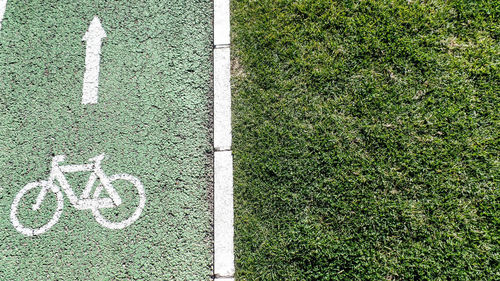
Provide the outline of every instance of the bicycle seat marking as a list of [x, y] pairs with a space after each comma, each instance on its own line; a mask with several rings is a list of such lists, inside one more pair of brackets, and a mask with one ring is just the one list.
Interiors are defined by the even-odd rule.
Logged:
[[[94, 217], [99, 224], [110, 229], [122, 229], [130, 225], [138, 219], [144, 208], [146, 200], [144, 188], [139, 179], [129, 174], [116, 174], [108, 177], [101, 168], [101, 163], [105, 157], [104, 153], [90, 159], [88, 164], [60, 166], [60, 163], [64, 161], [65, 155], [56, 155], [52, 160], [50, 174], [48, 180], [44, 180], [29, 183], [22, 188], [16, 195], [11, 206], [10, 218], [13, 225], [16, 230], [24, 235], [29, 236], [39, 235], [44, 233], [57, 223], [62, 213], [64, 200], [63, 195], [63, 191], [75, 209], [80, 210], [90, 209]], [[46, 223], [41, 226], [31, 228], [20, 223], [18, 216], [19, 205], [24, 196], [30, 191], [36, 188], [40, 188], [38, 195], [30, 208], [34, 211], [39, 210], [42, 203], [49, 191], [55, 194], [57, 201], [56, 209], [51, 219]], [[131, 216], [122, 221], [116, 222], [111, 221], [105, 218], [100, 210], [104, 208], [114, 208], [122, 204], [122, 199], [111, 183], [118, 180], [123, 180], [132, 184], [137, 191], [139, 197], [138, 204]], [[76, 172], [90, 172], [90, 175], [81, 195], [79, 199], [75, 194], [64, 174]], [[97, 179], [101, 182], [95, 189], [91, 197], [92, 188]], [[110, 197], [106, 198], [99, 197], [104, 189]]]

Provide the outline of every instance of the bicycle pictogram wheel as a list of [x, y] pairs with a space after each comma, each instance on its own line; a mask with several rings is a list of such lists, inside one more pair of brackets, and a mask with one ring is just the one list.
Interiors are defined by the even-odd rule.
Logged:
[[[23, 234], [27, 236], [33, 236], [42, 234], [48, 230], [57, 223], [62, 213], [64, 201], [62, 191], [53, 192], [51, 188], [47, 186], [49, 182], [45, 181], [41, 181], [39, 182], [33, 182], [28, 184], [16, 194], [11, 206], [10, 218], [12, 223], [16, 230]], [[25, 226], [19, 221], [18, 214], [20, 204], [23, 199], [28, 192], [39, 187], [41, 191], [36, 194], [42, 193], [42, 188], [47, 188], [47, 193], [54, 193], [56, 196], [57, 205], [54, 213], [48, 222], [38, 227], [32, 228]], [[34, 206], [35, 202], [30, 202], [32, 203], [27, 205]], [[32, 210], [36, 211], [33, 207]]]
[[[100, 208], [96, 207], [92, 208], [92, 213], [97, 222], [103, 226], [110, 229], [122, 229], [130, 225], [139, 218], [145, 205], [146, 200], [144, 187], [140, 181], [136, 177], [126, 174], [116, 174], [109, 177], [109, 182], [112, 186], [114, 182], [120, 180], [127, 181], [129, 186], [131, 183], [135, 188], [139, 198], [137, 206], [133, 212], [131, 216], [123, 220], [116, 222], [107, 219]], [[93, 196], [93, 200], [99, 198], [100, 192], [104, 189], [102, 183], [97, 187], [97, 189]]]

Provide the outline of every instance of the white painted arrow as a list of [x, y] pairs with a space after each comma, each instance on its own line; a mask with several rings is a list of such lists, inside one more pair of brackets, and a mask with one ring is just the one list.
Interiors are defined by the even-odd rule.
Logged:
[[7, 0], [0, 0], [0, 30], [2, 26], [2, 22], [4, 15], [5, 11], [7, 2]]
[[91, 22], [88, 30], [83, 37], [82, 40], [87, 42], [86, 48], [85, 69], [83, 84], [82, 104], [96, 104], [98, 99], [99, 75], [100, 59], [102, 39], [106, 37], [106, 34], [98, 17], [96, 15]]

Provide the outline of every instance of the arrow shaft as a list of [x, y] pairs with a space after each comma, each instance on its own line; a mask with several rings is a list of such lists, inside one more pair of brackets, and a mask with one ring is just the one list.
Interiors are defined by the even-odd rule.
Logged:
[[99, 75], [100, 59], [102, 39], [106, 37], [106, 34], [100, 22], [99, 18], [96, 15], [91, 22], [87, 31], [81, 40], [86, 41], [86, 47], [85, 70], [83, 84], [82, 104], [96, 104], [98, 99]]
[[83, 87], [82, 104], [96, 104], [98, 97], [99, 78], [100, 64], [100, 58], [101, 46], [102, 42], [100, 38], [93, 38], [87, 41], [86, 51], [85, 66], [85, 70], [83, 83]]
[[101, 50], [101, 44], [102, 44], [101, 40], [95, 40], [97, 42], [93, 42], [94, 40], [88, 42], [87, 41], [86, 52], [86, 63], [88, 59], [89, 60], [92, 60], [96, 58], [100, 58]]

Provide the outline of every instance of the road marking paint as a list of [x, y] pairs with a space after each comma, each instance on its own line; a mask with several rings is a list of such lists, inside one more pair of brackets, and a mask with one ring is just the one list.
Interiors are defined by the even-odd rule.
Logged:
[[6, 8], [7, 0], [0, 0], [0, 29], [1, 31], [2, 23], [2, 22]]
[[101, 47], [103, 38], [107, 37], [105, 32], [98, 17], [96, 15], [91, 22], [88, 30], [83, 37], [82, 40], [87, 42], [86, 48], [85, 69], [83, 84], [82, 104], [96, 104], [98, 99], [99, 75]]
[[[63, 190], [66, 195], [73, 206], [79, 210], [90, 209], [97, 222], [103, 226], [110, 229], [122, 229], [130, 225], [139, 218], [145, 206], [146, 198], [144, 188], [139, 179], [131, 175], [125, 174], [116, 174], [109, 177], [105, 174], [101, 167], [101, 163], [106, 155], [102, 154], [90, 159], [91, 164], [59, 166], [59, 163], [64, 161], [65, 155], [60, 155], [53, 157], [49, 179], [36, 182], [29, 183], [20, 190], [16, 195], [11, 206], [10, 219], [15, 229], [19, 232], [27, 236], [33, 236], [42, 234], [47, 231], [58, 222], [62, 213], [64, 200], [63, 195]], [[48, 192], [54, 193], [57, 199], [57, 206], [53, 216], [44, 226], [32, 228], [25, 226], [18, 220], [19, 205], [21, 200], [25, 195], [29, 191], [37, 187], [41, 188], [36, 200], [31, 209], [36, 212], [40, 207]], [[139, 203], [133, 214], [125, 220], [118, 222], [114, 222], [107, 219], [101, 214], [100, 209], [117, 207], [123, 202], [111, 182], [121, 180], [127, 181], [133, 185], [137, 190], [139, 198]], [[92, 172], [84, 190], [78, 199], [63, 173], [83, 172], [82, 171]], [[92, 198], [90, 198], [90, 190], [93, 186], [98, 177], [100, 181], [93, 194]], [[100, 195], [104, 189], [111, 198], [101, 198]], [[53, 183], [57, 181], [58, 185]]]

